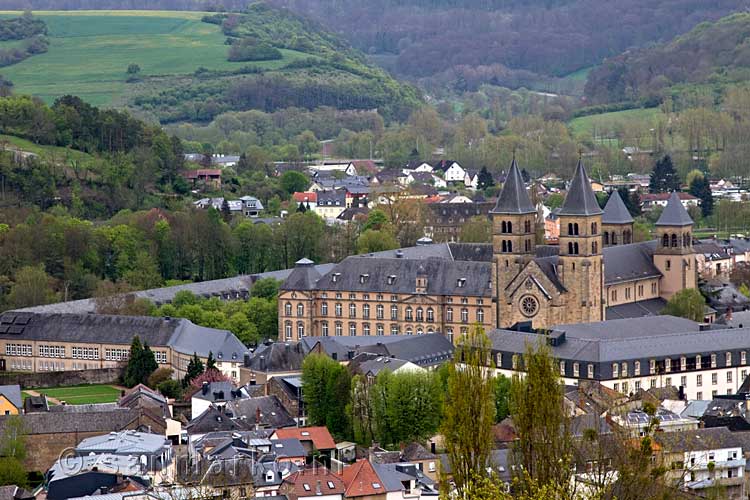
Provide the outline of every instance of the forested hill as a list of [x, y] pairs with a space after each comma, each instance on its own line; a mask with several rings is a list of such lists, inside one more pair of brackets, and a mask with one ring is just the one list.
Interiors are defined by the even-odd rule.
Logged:
[[702, 23], [689, 32], [667, 43], [636, 51], [630, 51], [607, 60], [603, 65], [590, 72], [585, 89], [586, 96], [593, 103], [606, 103], [626, 101], [657, 102], [672, 90], [684, 90], [686, 86], [708, 86], [717, 91], [727, 84], [746, 82], [750, 76], [750, 14], [741, 12], [712, 23]]
[[454, 86], [459, 91], [485, 82], [511, 86], [528, 83], [536, 77], [562, 76], [597, 64], [630, 48], [668, 40], [707, 20], [715, 20], [745, 7], [743, 0], [454, 0], [269, 0], [273, 3], [314, 18], [346, 37], [357, 47], [400, 75]]

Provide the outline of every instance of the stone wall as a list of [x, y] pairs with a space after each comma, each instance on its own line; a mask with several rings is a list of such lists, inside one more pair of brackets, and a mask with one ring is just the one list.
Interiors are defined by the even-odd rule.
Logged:
[[84, 370], [53, 372], [21, 373], [6, 373], [0, 372], [0, 385], [13, 385], [17, 384], [24, 388], [40, 387], [44, 388], [64, 386], [71, 386], [85, 384], [111, 384], [118, 383], [124, 372], [124, 367], [118, 367], [114, 368], [104, 368]]

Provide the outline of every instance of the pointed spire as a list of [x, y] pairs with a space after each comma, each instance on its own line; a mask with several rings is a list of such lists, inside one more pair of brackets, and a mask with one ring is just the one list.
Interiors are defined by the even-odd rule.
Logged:
[[529, 196], [524, 184], [523, 178], [517, 164], [514, 151], [513, 159], [501, 193], [493, 210], [492, 213], [505, 214], [524, 214], [535, 213], [536, 211], [530, 200]]
[[579, 157], [578, 165], [564, 202], [558, 215], [586, 216], [603, 214], [592, 188], [590, 180], [585, 169], [581, 158]]
[[694, 222], [683, 205], [677, 192], [673, 191], [670, 196], [666, 206], [663, 211], [659, 219], [656, 223], [656, 226], [684, 226], [693, 225]]
[[602, 216], [602, 224], [630, 224], [634, 222], [634, 220], [628, 210], [616, 189], [612, 191], [612, 192], [605, 206], [603, 215]]

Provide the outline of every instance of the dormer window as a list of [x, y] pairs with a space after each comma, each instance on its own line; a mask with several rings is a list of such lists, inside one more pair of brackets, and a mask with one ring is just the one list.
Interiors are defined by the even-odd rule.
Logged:
[[331, 278], [333, 283], [337, 282], [339, 277], [340, 277], [340, 273], [334, 273]]
[[465, 288], [466, 278], [459, 278], [457, 281], [457, 287], [460, 288]]
[[394, 284], [396, 279], [396, 275], [389, 275], [387, 278], [387, 283], [388, 285], [392, 285]]
[[360, 277], [360, 283], [363, 284], [367, 282], [369, 278], [369, 274], [361, 274]]

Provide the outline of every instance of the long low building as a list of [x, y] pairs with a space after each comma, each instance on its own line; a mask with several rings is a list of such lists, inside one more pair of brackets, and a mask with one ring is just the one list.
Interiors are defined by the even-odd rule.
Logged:
[[25, 371], [30, 372], [65, 371], [116, 367], [127, 361], [133, 337], [137, 336], [151, 347], [160, 367], [173, 368], [176, 376], [181, 377], [185, 374], [189, 361], [195, 352], [205, 363], [210, 352], [217, 361], [217, 367], [225, 374], [238, 381], [245, 354], [250, 352], [235, 335], [228, 331], [199, 326], [186, 319], [174, 318], [117, 316], [113, 315], [9, 312], [0, 315], [0, 371]]
[[723, 328], [716, 325], [703, 325], [686, 319], [669, 316], [653, 316], [592, 323], [560, 325], [548, 331], [521, 331], [498, 329], [488, 332], [492, 345], [492, 359], [497, 371], [507, 376], [523, 373], [523, 357], [529, 344], [544, 342], [549, 344], [559, 365], [560, 373], [566, 384], [576, 384], [581, 380], [595, 380], [612, 389], [627, 394], [643, 389], [670, 387], [680, 388], [687, 399], [710, 399], [716, 396], [736, 393], [750, 371], [747, 354], [750, 349], [750, 328]]

